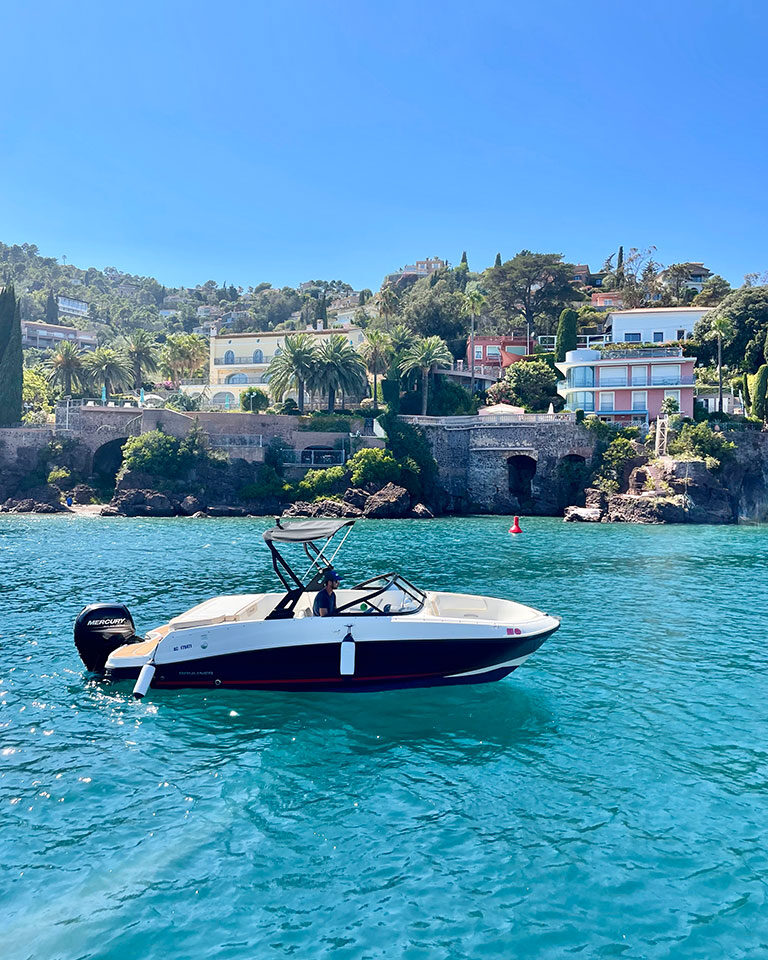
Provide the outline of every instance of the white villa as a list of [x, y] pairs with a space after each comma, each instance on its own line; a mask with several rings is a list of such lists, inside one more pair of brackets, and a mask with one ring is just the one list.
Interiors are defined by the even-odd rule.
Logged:
[[608, 324], [611, 342], [662, 343], [685, 340], [692, 335], [695, 324], [710, 311], [711, 307], [661, 307], [615, 310], [608, 313]]
[[[180, 388], [185, 393], [195, 397], [206, 391], [211, 404], [228, 409], [239, 409], [240, 393], [250, 385], [258, 385], [268, 390], [267, 369], [272, 358], [280, 353], [285, 345], [285, 339], [297, 331], [262, 332], [235, 334], [223, 331], [218, 335], [211, 333], [208, 380], [182, 381]], [[354, 348], [359, 349], [364, 340], [364, 332], [355, 326], [341, 329], [318, 330], [310, 329], [305, 331], [320, 342], [340, 333], [347, 337]]]

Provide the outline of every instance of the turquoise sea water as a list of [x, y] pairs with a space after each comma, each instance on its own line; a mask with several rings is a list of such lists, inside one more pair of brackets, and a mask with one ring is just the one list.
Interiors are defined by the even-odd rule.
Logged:
[[356, 695], [154, 691], [140, 704], [129, 699], [130, 686], [106, 688], [85, 680], [71, 638], [71, 623], [82, 605], [95, 600], [125, 600], [141, 632], [215, 593], [276, 589], [256, 520], [144, 520], [0, 516], [0, 793], [2, 960], [77, 958], [480, 958], [754, 958], [768, 955], [768, 572], [768, 530], [759, 528], [584, 526], [546, 519], [527, 520], [523, 537], [508, 536], [508, 518], [365, 522], [354, 531], [338, 564], [346, 583], [395, 568], [425, 587], [507, 596], [563, 616], [563, 627], [527, 664], [502, 683], [459, 688]]

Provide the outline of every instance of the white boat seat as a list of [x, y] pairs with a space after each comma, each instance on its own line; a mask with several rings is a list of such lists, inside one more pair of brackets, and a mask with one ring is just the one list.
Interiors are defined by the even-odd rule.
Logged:
[[256, 612], [259, 604], [264, 598], [266, 594], [254, 594], [250, 595], [226, 595], [212, 598], [194, 607], [170, 621], [171, 629], [178, 630], [247, 619]]

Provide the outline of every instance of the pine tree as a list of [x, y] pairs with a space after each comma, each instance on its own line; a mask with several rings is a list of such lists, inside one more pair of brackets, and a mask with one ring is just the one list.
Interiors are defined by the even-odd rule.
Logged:
[[555, 349], [555, 362], [560, 363], [564, 362], [568, 351], [577, 349], [578, 341], [578, 313], [569, 307], [561, 312], [556, 334]]
[[49, 291], [46, 302], [45, 309], [45, 322], [49, 324], [58, 324], [59, 320], [58, 305], [52, 291]]
[[494, 267], [500, 267], [502, 264], [502, 260], [500, 252], [499, 251], [496, 255], [495, 261], [494, 263]]
[[9, 284], [0, 293], [0, 425], [14, 424], [21, 420], [22, 410], [23, 363], [19, 302], [16, 299], [13, 286]]
[[463, 251], [461, 259], [461, 263], [468, 266], [468, 262], [467, 255], [466, 251]]
[[619, 287], [623, 286], [624, 280], [624, 257], [623, 246], [620, 246], [618, 252], [617, 263], [615, 275], [617, 284]]

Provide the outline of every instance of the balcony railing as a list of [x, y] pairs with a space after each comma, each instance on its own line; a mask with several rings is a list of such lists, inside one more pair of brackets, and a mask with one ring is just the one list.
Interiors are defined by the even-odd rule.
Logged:
[[[481, 379], [499, 379], [504, 372], [500, 363], [490, 364], [484, 364], [475, 361], [474, 373], [475, 377]], [[470, 364], [462, 360], [454, 361], [452, 372], [470, 378], [472, 373]], [[446, 371], [438, 369], [438, 373]]]
[[627, 359], [642, 358], [683, 357], [682, 348], [678, 346], [640, 347], [633, 349], [629, 344], [625, 346], [609, 345], [602, 352], [603, 359]]
[[249, 447], [256, 447], [260, 448], [264, 446], [263, 439], [263, 435], [217, 435], [209, 434], [208, 441], [210, 446], [216, 448]]
[[633, 389], [644, 389], [656, 387], [670, 387], [693, 386], [695, 381], [693, 376], [678, 376], [660, 377], [656, 376], [651, 381], [647, 379], [639, 380], [635, 378], [601, 378], [599, 382], [593, 385], [578, 385], [570, 384], [567, 380], [558, 382], [557, 386], [558, 392], [620, 388]]
[[300, 451], [283, 451], [282, 459], [284, 464], [295, 464], [305, 466], [322, 466], [343, 465], [345, 461], [345, 450], [323, 450], [305, 449]]
[[267, 364], [272, 360], [272, 356], [265, 356], [260, 360], [254, 362], [253, 356], [238, 356], [229, 361], [224, 358], [214, 358], [214, 366], [225, 365], [230, 366], [237, 365], [262, 365]]
[[227, 380], [220, 380], [218, 384], [213, 385], [218, 388], [224, 386], [235, 386], [245, 384], [265, 384], [269, 381], [262, 375], [241, 375], [237, 381], [227, 382]]

